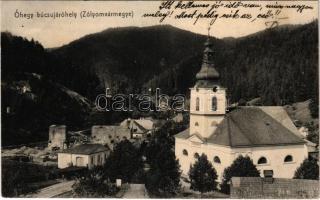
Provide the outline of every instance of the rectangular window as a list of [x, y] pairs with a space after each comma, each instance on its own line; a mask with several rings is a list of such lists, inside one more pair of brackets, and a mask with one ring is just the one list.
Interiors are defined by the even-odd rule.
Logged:
[[200, 100], [198, 96], [196, 99], [196, 111], [199, 111], [200, 104]]
[[216, 97], [212, 97], [212, 111], [216, 111], [217, 109], [217, 98]]

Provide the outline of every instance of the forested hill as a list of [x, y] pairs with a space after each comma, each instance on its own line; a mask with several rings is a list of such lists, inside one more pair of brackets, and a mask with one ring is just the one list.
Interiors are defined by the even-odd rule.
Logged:
[[[187, 89], [194, 84], [194, 76], [200, 67], [205, 36], [196, 34], [167, 25], [140, 28], [134, 27], [108, 29], [102, 32], [86, 36], [52, 51], [54, 55], [67, 59], [74, 67], [83, 68], [97, 74], [101, 83], [100, 87], [110, 87], [115, 92], [139, 92], [142, 88], [155, 87], [160, 87], [162, 91], [171, 94], [178, 92], [187, 93]], [[227, 87], [230, 99], [235, 102], [241, 99], [248, 100], [260, 96], [265, 105], [278, 105], [300, 101], [316, 96], [318, 79], [318, 28], [317, 21], [305, 25], [283, 26], [263, 31], [241, 38], [220, 40], [214, 39], [214, 46], [216, 53], [216, 65], [222, 77], [222, 84]]]
[[248, 100], [258, 96], [262, 97], [262, 102], [266, 105], [282, 105], [305, 100], [317, 96], [318, 87], [318, 21], [302, 26], [285, 26], [265, 31], [258, 34], [237, 40], [230, 49], [225, 51], [226, 59], [221, 59], [219, 65], [222, 67], [223, 81], [230, 90], [231, 97], [235, 101], [243, 98]]
[[[282, 105], [305, 100], [311, 98], [317, 97], [318, 85], [318, 26], [316, 21], [312, 23], [300, 26], [284, 26], [267, 30], [244, 37], [236, 39], [226, 39], [221, 47], [215, 47], [216, 55], [216, 66], [220, 73], [223, 85], [228, 88], [228, 93], [232, 102], [236, 102], [241, 99], [245, 100], [249, 100], [260, 96], [264, 105]], [[160, 86], [160, 88], [166, 88], [168, 91], [177, 89], [181, 92], [186, 92], [190, 86], [194, 83], [194, 74], [200, 69], [202, 54], [199, 54], [183, 60], [172, 68], [151, 79], [144, 87], [151, 87]]]
[[[196, 34], [167, 25], [159, 26], [144, 27], [140, 28], [136, 27], [112, 28], [102, 32], [93, 34], [86, 36], [67, 45], [51, 51], [56, 55], [70, 61], [73, 66], [88, 68], [94, 71], [99, 77], [103, 86], [111, 88], [115, 92], [122, 92], [126, 93], [135, 92], [139, 92], [141, 86], [153, 77], [163, 72], [182, 60], [193, 56], [202, 51], [204, 42], [206, 38], [205, 36]], [[216, 43], [222, 44], [222, 41], [215, 40]]]

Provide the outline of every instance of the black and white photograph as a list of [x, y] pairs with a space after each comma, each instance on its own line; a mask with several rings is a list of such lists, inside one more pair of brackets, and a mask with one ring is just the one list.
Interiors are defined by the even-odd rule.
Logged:
[[313, 0], [185, 1], [20, 1], [0, 1], [1, 10], [1, 198], [60, 198], [163, 199], [319, 199], [319, 38], [318, 1]]

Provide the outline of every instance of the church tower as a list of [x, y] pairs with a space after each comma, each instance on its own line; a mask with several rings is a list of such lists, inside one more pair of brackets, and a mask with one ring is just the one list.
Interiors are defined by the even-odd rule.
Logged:
[[223, 119], [226, 112], [226, 89], [221, 87], [219, 81], [220, 76], [214, 65], [213, 56], [214, 54], [212, 41], [211, 41], [209, 36], [206, 42], [205, 41], [205, 46], [202, 64], [200, 71], [196, 75], [196, 83], [194, 87], [189, 90], [191, 90], [190, 105], [190, 134], [197, 134], [204, 138], [208, 138], [215, 130], [217, 126]]

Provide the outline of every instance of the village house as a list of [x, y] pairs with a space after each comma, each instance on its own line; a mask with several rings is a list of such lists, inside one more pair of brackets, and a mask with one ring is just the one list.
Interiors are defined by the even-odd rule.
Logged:
[[60, 152], [58, 152], [58, 168], [63, 169], [63, 168], [74, 167], [86, 167], [91, 170], [94, 166], [101, 166], [105, 163], [106, 159], [110, 152], [108, 148], [101, 144], [82, 144], [72, 148], [64, 150]]
[[155, 129], [155, 124], [153, 121], [153, 120], [145, 118], [142, 118], [138, 119], [127, 119], [120, 123], [120, 126], [127, 127], [125, 128], [129, 129], [132, 135], [132, 138], [143, 138], [147, 136], [147, 135], [151, 135]]
[[295, 171], [308, 156], [308, 151], [305, 140], [293, 123], [284, 109], [280, 106], [251, 106], [239, 107], [227, 113], [227, 106], [226, 89], [221, 86], [219, 81], [220, 77], [218, 72], [215, 68], [213, 57], [214, 53], [212, 43], [209, 38], [205, 43], [205, 47], [201, 69], [196, 75], [196, 85], [191, 89], [190, 106], [190, 120], [189, 129], [175, 135], [175, 154], [181, 166], [182, 173], [185, 177], [189, 171], [190, 165], [195, 162], [196, 158], [203, 153], [207, 155], [208, 159], [217, 171], [219, 181], [221, 181], [223, 174], [225, 168], [230, 166], [235, 159], [240, 155], [249, 156], [257, 167], [263, 177], [265, 171], [272, 171], [274, 177], [281, 178], [293, 178]]

